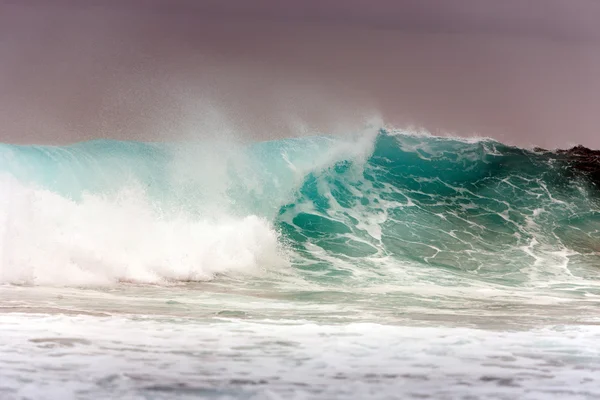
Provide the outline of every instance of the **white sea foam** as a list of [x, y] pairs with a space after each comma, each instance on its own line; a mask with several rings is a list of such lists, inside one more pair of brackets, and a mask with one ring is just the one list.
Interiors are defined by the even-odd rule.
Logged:
[[263, 269], [285, 265], [286, 259], [278, 244], [278, 234], [267, 220], [252, 215], [238, 218], [225, 215], [215, 215], [209, 218], [192, 218], [183, 214], [177, 215], [163, 213], [149, 202], [141, 190], [133, 188], [119, 192], [116, 196], [84, 195], [82, 201], [76, 202], [46, 190], [26, 186], [7, 176], [0, 178], [0, 282], [48, 285], [101, 285], [124, 281], [158, 283], [170, 280], [207, 280], [220, 273], [256, 273]]
[[524, 331], [493, 331], [463, 328], [394, 326], [366, 323], [336, 325], [301, 322], [218, 320], [198, 322], [186, 319], [170, 319], [44, 315], [0, 314], [0, 370], [4, 371], [0, 384], [0, 394], [9, 399], [26, 398], [143, 398], [170, 399], [174, 398], [319, 399], [475, 398], [496, 399], [503, 398], [538, 399], [550, 398], [591, 399], [600, 397], [598, 372], [600, 357], [597, 346], [600, 330], [594, 326], [553, 326]]

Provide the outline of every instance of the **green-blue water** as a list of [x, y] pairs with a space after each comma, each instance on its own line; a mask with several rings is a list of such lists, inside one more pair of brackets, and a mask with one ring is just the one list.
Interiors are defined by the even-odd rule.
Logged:
[[0, 398], [129, 398], [152, 399], [193, 398], [325, 398], [598, 398], [600, 261], [600, 195], [590, 178], [575, 169], [567, 154], [524, 150], [489, 140], [461, 140], [383, 132], [357, 137], [309, 137], [257, 143], [239, 143], [222, 140], [187, 143], [86, 142], [63, 147], [0, 145]]
[[598, 292], [585, 284], [586, 280], [597, 281], [600, 249], [600, 205], [597, 187], [568, 166], [564, 155], [537, 153], [488, 140], [472, 141], [396, 134], [380, 131], [375, 137], [359, 140], [325, 137], [300, 138], [227, 147], [227, 143], [168, 144], [104, 141], [87, 142], [63, 147], [1, 145], [0, 150], [0, 170], [23, 185], [47, 190], [74, 202], [82, 202], [86, 195], [110, 199], [133, 187], [163, 219], [175, 214], [197, 221], [219, 214], [241, 218], [252, 215], [265, 219], [279, 234], [278, 242], [291, 256], [291, 264], [305, 280], [336, 285], [367, 285], [404, 279], [402, 270], [418, 271], [419, 279], [450, 286], [457, 279], [473, 279], [502, 285], [525, 286], [576, 284], [577, 289]]

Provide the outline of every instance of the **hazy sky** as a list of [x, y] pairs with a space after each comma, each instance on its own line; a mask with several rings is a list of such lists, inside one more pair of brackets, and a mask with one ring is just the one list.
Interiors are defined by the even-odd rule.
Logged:
[[267, 0], [246, 1], [200, 0], [0, 0], [0, 140], [24, 143], [61, 143], [101, 137], [143, 140], [164, 140], [216, 134], [225, 127], [213, 112], [217, 110], [246, 134], [262, 140], [302, 133], [301, 126], [333, 133], [354, 128], [367, 118], [379, 114], [387, 124], [421, 126], [435, 133], [492, 136], [509, 143], [555, 147], [580, 143], [600, 149], [600, 2], [583, 0], [319, 0], [289, 1]]

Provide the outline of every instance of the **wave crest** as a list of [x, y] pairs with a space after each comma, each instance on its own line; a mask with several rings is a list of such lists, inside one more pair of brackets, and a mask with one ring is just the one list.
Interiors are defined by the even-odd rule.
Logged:
[[0, 145], [2, 219], [0, 281], [15, 283], [56, 284], [98, 284], [124, 280], [150, 282], [212, 279], [216, 274], [249, 273], [291, 264], [303, 279], [321, 284], [364, 285], [392, 281], [408, 285], [433, 283], [451, 286], [468, 282], [519, 286], [564, 285], [589, 286], [600, 257], [600, 208], [596, 186], [561, 153], [537, 152], [506, 146], [488, 139], [470, 141], [384, 131], [352, 138], [312, 137], [257, 143], [247, 146], [220, 144], [154, 144], [102, 141], [63, 147], [18, 146]]

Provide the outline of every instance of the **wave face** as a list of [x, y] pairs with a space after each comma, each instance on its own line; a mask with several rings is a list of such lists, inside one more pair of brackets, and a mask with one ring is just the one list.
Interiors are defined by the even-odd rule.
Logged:
[[559, 289], [576, 294], [597, 294], [600, 259], [600, 203], [597, 186], [569, 166], [566, 154], [537, 153], [488, 140], [471, 141], [382, 131], [356, 139], [323, 137], [311, 137], [242, 145], [227, 143], [164, 144], [106, 141], [87, 142], [64, 147], [0, 145], [0, 282], [60, 285], [103, 284], [125, 281], [154, 283], [210, 279], [217, 275], [259, 275], [272, 272], [311, 284], [358, 288], [379, 285], [487, 286]]

